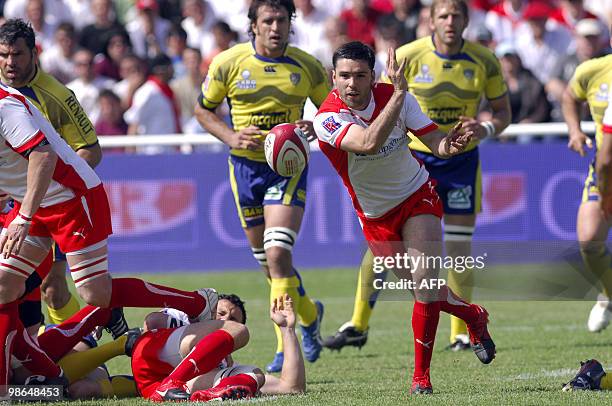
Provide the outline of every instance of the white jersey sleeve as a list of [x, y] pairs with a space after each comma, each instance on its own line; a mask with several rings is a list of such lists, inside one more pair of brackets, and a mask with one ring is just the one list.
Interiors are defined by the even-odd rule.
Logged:
[[437, 128], [437, 127], [432, 121], [422, 110], [415, 97], [411, 93], [406, 92], [405, 100], [403, 106], [400, 116], [400, 118], [407, 129], [417, 137], [425, 134]]
[[45, 136], [41, 131], [31, 113], [23, 102], [13, 96], [9, 96], [0, 99], [0, 131], [3, 137], [13, 150], [23, 155], [27, 155], [30, 150], [44, 140]]
[[356, 124], [350, 113], [346, 112], [326, 112], [317, 115], [313, 121], [313, 125], [318, 138], [322, 141], [327, 143], [338, 149], [340, 148], [341, 142], [351, 125]]

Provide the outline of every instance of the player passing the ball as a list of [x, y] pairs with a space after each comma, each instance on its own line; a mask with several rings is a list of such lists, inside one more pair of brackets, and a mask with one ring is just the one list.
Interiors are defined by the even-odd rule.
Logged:
[[[387, 71], [391, 84], [375, 83], [374, 69], [375, 55], [369, 47], [359, 42], [350, 42], [340, 47], [333, 55], [333, 76], [335, 87], [318, 111], [314, 121], [314, 127], [322, 150], [341, 177], [348, 191], [360, 221], [365, 237], [375, 256], [393, 255], [401, 250], [411, 256], [439, 256], [442, 252], [441, 218], [443, 213], [442, 205], [435, 189], [435, 181], [430, 179], [426, 168], [408, 152], [408, 132], [414, 134], [439, 158], [447, 158], [462, 151], [471, 140], [472, 132], [463, 130], [460, 122], [445, 135], [422, 111], [413, 95], [406, 92], [407, 83], [403, 73], [406, 63], [405, 59], [399, 67], [393, 50], [389, 49]], [[409, 273], [400, 276], [416, 282], [412, 320], [415, 355], [411, 393], [420, 394], [432, 393], [429, 371], [440, 310], [466, 320], [472, 348], [482, 363], [489, 363], [495, 358], [495, 346], [487, 330], [488, 312], [480, 306], [466, 303], [445, 286], [440, 289], [419, 289], [422, 280], [436, 278], [438, 270], [417, 266]]]
[[[326, 73], [320, 63], [312, 56], [288, 44], [291, 22], [295, 14], [295, 7], [292, 0], [252, 0], [248, 13], [250, 23], [248, 31], [252, 41], [236, 45], [213, 59], [195, 110], [198, 121], [205, 129], [230, 147], [229, 168], [230, 182], [239, 217], [255, 258], [263, 269], [271, 285], [270, 300], [286, 294], [291, 297], [300, 320], [305, 358], [312, 363], [318, 359], [321, 349], [319, 327], [323, 312], [323, 305], [308, 298], [299, 274], [293, 266], [292, 251], [300, 228], [305, 206], [308, 168], [298, 176], [284, 178], [277, 174], [267, 165], [263, 145], [264, 134], [280, 123], [296, 123], [307, 136], [313, 136], [312, 123], [302, 120], [303, 107], [308, 97], [319, 107], [330, 89]], [[277, 328], [277, 348], [274, 360], [267, 367], [268, 373], [281, 371], [283, 357], [281, 330]], [[226, 97], [231, 103], [232, 129], [213, 112]]]

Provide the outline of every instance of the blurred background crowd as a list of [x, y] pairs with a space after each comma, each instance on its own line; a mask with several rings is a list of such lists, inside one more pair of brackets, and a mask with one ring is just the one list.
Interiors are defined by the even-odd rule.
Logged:
[[[247, 13], [249, 0], [135, 0], [52, 0], [0, 0], [3, 20], [18, 17], [30, 21], [36, 33], [40, 65], [74, 92], [94, 124], [98, 135], [197, 133], [202, 131], [193, 116], [193, 107], [212, 58], [235, 43], [247, 40]], [[469, 0], [470, 23], [463, 37], [490, 48], [499, 57], [510, 94], [513, 123], [563, 121], [560, 104], [563, 91], [578, 64], [588, 59], [610, 53], [608, 28], [612, 20], [612, 0]], [[291, 43], [317, 57], [327, 69], [331, 69], [331, 55], [337, 47], [350, 40], [359, 40], [373, 46], [377, 55], [376, 75], [381, 73], [388, 47], [395, 47], [430, 34], [428, 0], [295, 0], [297, 15], [293, 23]], [[157, 80], [169, 85], [164, 98], [155, 97], [158, 86], [147, 86], [153, 71]], [[217, 112], [229, 121], [226, 105]], [[177, 121], [168, 120], [169, 115], [176, 115]], [[584, 119], [591, 119], [585, 109]]]

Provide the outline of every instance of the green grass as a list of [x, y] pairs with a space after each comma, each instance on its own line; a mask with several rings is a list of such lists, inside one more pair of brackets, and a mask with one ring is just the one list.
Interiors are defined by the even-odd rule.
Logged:
[[[449, 323], [447, 315], [441, 317], [432, 365], [432, 379], [435, 395], [427, 397], [409, 397], [408, 392], [413, 353], [410, 326], [411, 302], [379, 302], [372, 318], [368, 344], [361, 350], [348, 348], [339, 353], [324, 351], [316, 364], [306, 364], [308, 393], [300, 396], [286, 396], [256, 400], [257, 404], [300, 405], [368, 405], [372, 404], [399, 405], [409, 402], [414, 404], [483, 405], [502, 405], [517, 404], [536, 405], [588, 404], [599, 405], [612, 403], [612, 392], [561, 393], [561, 384], [569, 380], [577, 370], [579, 361], [595, 357], [612, 371], [612, 333], [609, 329], [598, 335], [586, 332], [586, 318], [593, 302], [485, 302], [491, 316], [491, 331], [498, 347], [497, 359], [490, 365], [481, 365], [471, 352], [455, 353], [443, 350], [448, 341]], [[263, 367], [271, 360], [275, 346], [275, 339], [268, 315], [268, 285], [261, 273], [255, 272], [141, 275], [151, 281], [188, 289], [210, 286], [221, 292], [236, 292], [246, 301], [252, 342], [234, 355], [234, 360]], [[323, 334], [330, 334], [351, 315], [357, 271], [344, 268], [301, 272], [310, 297], [321, 299], [326, 305]], [[76, 402], [87, 405], [133, 405], [150, 404], [141, 399]], [[130, 373], [128, 358], [112, 360], [108, 365], [112, 374]], [[138, 309], [130, 309], [125, 312], [132, 325], [139, 325], [146, 311]]]

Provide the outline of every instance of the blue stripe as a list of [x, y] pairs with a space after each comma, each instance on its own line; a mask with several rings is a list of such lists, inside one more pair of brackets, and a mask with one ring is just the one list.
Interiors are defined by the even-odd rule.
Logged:
[[[465, 60], [473, 63], [477, 63], [476, 62], [471, 56], [464, 52], [460, 52], [456, 54], [452, 55], [449, 55], [443, 54], [435, 50], [435, 44], [434, 39], [432, 34], [431, 40], [434, 45], [434, 54], [443, 59], [448, 60]], [[461, 49], [463, 48], [465, 42], [462, 38], [462, 42]]]
[[41, 104], [36, 94], [32, 88], [28, 86], [24, 86], [26, 87], [17, 88], [17, 90], [30, 99], [33, 100], [40, 105]]

